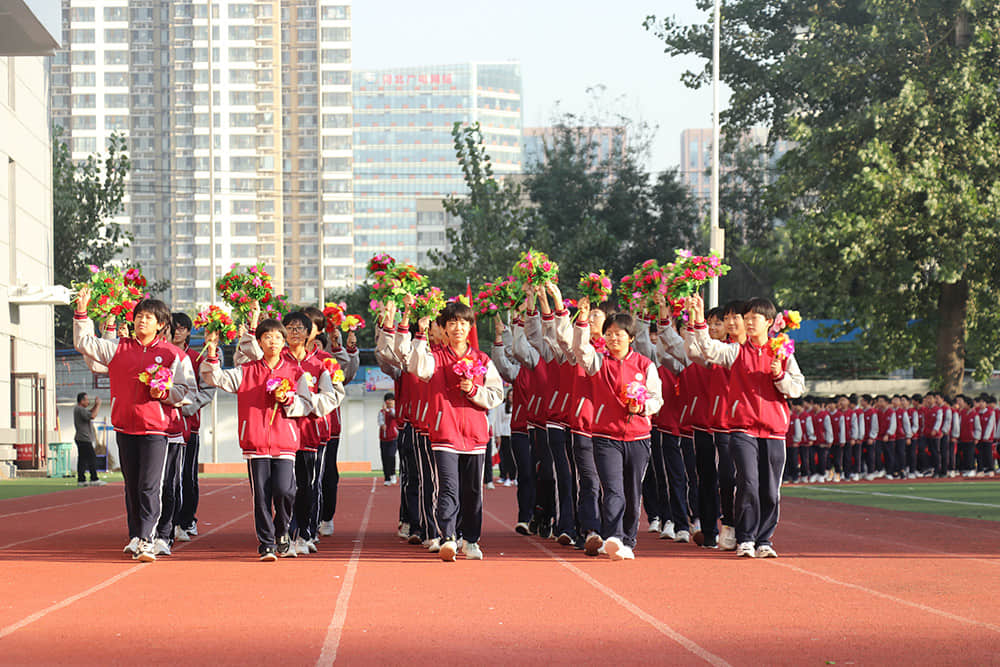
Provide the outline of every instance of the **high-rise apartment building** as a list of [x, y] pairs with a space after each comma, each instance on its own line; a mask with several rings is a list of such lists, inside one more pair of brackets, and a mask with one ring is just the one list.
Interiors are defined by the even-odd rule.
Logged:
[[294, 303], [319, 301], [321, 280], [327, 289], [346, 286], [352, 281], [352, 142], [350, 1], [280, 0], [194, 2], [155, 0], [63, 0], [64, 49], [52, 59], [52, 121], [66, 129], [75, 159], [103, 149], [108, 136], [115, 130], [127, 134], [132, 165], [126, 210], [117, 220], [128, 225], [134, 239], [130, 252], [151, 279], [170, 281], [165, 297], [174, 308], [191, 310], [213, 301], [212, 255], [219, 275], [234, 262], [246, 264], [262, 261]]
[[428, 250], [445, 248], [447, 226], [456, 223], [444, 212], [440, 201], [449, 194], [462, 194], [466, 188], [455, 154], [452, 131], [455, 122], [480, 124], [496, 177], [522, 173], [522, 89], [520, 64], [508, 62], [427, 66], [410, 66], [388, 69], [355, 71], [353, 85], [354, 129], [354, 279], [364, 281], [365, 266], [374, 252], [387, 251], [399, 260], [429, 266]]
[[[611, 159], [624, 156], [626, 148], [626, 128], [622, 126], [569, 127], [573, 136], [583, 144], [588, 144], [593, 153], [593, 160], [595, 168], [606, 164]], [[523, 132], [525, 166], [545, 160], [545, 150], [552, 147], [554, 142], [560, 137], [560, 128], [553, 126], [525, 127]]]

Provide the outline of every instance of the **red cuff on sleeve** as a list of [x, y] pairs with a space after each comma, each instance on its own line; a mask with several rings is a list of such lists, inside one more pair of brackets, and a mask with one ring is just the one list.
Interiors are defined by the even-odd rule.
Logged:
[[581, 319], [578, 318], [575, 323], [576, 326], [583, 328], [589, 328], [589, 322], [585, 320]]
[[84, 320], [88, 319], [88, 316], [86, 312], [82, 312], [74, 311], [74, 319], [77, 320]]
[[658, 322], [658, 326], [663, 327], [673, 326], [672, 325], [672, 323], [670, 319], [659, 319]]
[[687, 326], [688, 331], [703, 330], [708, 329], [707, 322], [703, 322], [700, 324], [693, 324], [689, 323]]
[[547, 322], [549, 321], [553, 321], [554, 319], [554, 314], [550, 312], [550, 313], [546, 314], [542, 314], [542, 320]]
[[530, 310], [532, 311], [528, 311], [525, 313], [526, 317], [534, 317], [539, 312], [536, 310]]
[[400, 325], [397, 325], [396, 330], [397, 333], [408, 333], [409, 329]]
[[206, 357], [205, 361], [209, 363], [219, 363], [219, 357], [217, 356], [208, 356], [210, 357]]
[[386, 334], [394, 334], [396, 331], [395, 327], [388, 328], [384, 327], [381, 327], [382, 332]]
[[426, 340], [427, 338], [426, 334], [422, 333], [423, 332], [418, 332], [414, 337], [415, 340]]
[[555, 312], [554, 315], [558, 317], [566, 317], [570, 314], [568, 309], [564, 307], [564, 309], [560, 311]]
[[359, 349], [355, 346], [353, 347], [345, 347], [345, 350], [350, 354], [356, 353]]

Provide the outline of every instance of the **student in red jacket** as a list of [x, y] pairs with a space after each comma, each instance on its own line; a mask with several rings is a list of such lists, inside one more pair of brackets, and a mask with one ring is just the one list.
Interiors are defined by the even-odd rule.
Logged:
[[396, 454], [399, 431], [395, 407], [395, 395], [391, 392], [384, 395], [383, 400], [383, 406], [378, 416], [380, 451], [383, 468], [384, 485], [389, 486], [397, 483], [396, 470]]
[[768, 344], [768, 332], [777, 314], [774, 304], [765, 299], [755, 298], [748, 301], [743, 315], [749, 339], [742, 345], [711, 340], [704, 317], [704, 303], [700, 296], [696, 295], [686, 301], [690, 320], [684, 335], [689, 356], [730, 368], [730, 404], [731, 448], [736, 469], [736, 519], [737, 557], [778, 557], [770, 542], [778, 521], [781, 476], [785, 460], [785, 437], [789, 423], [787, 397], [799, 397], [804, 389], [804, 380], [793, 355], [784, 359], [777, 357]]
[[237, 395], [238, 415], [237, 433], [243, 454], [248, 463], [248, 474], [253, 496], [255, 528], [261, 561], [272, 561], [279, 557], [295, 557], [297, 553], [287, 532], [291, 521], [296, 490], [295, 477], [296, 453], [300, 448], [301, 431], [296, 419], [311, 413], [316, 405], [327, 412], [343, 399], [343, 385], [333, 383], [326, 369], [316, 382], [321, 389], [314, 396], [306, 373], [283, 354], [287, 333], [281, 322], [269, 318], [256, 326], [255, 335], [263, 357], [233, 369], [221, 369], [217, 354], [218, 332], [206, 333], [206, 356], [199, 369], [204, 383]]
[[[108, 368], [111, 392], [111, 419], [116, 435], [125, 489], [125, 500], [129, 537], [125, 551], [141, 562], [153, 562], [156, 558], [153, 547], [154, 531], [161, 512], [161, 496], [171, 407], [190, 403], [196, 381], [184, 362], [186, 357], [182, 351], [164, 338], [163, 333], [170, 321], [170, 311], [162, 301], [151, 299], [140, 300], [133, 312], [135, 337], [111, 340], [95, 337], [92, 322], [86, 315], [91, 291], [84, 286], [78, 292], [74, 317], [74, 347], [83, 354]], [[145, 370], [168, 369], [171, 380], [169, 388], [151, 387], [139, 377]]]
[[655, 363], [631, 349], [635, 336], [635, 321], [630, 315], [620, 313], [606, 318], [603, 329], [607, 352], [597, 353], [591, 342], [589, 319], [590, 301], [585, 297], [580, 300], [573, 341], [573, 357], [592, 378], [591, 391], [594, 406], [593, 431], [594, 456], [601, 484], [602, 536], [590, 535], [585, 546], [588, 551], [603, 538], [604, 552], [613, 560], [633, 560], [641, 508], [641, 484], [651, 453], [651, 416], [657, 414], [663, 403], [660, 378]]
[[[469, 333], [475, 318], [472, 308], [460, 302], [452, 302], [445, 307], [437, 319], [446, 336], [446, 343], [434, 350], [429, 349], [427, 337], [429, 318], [422, 318], [418, 324], [419, 332], [411, 343], [409, 334], [397, 334], [397, 349], [408, 370], [426, 383], [428, 407], [426, 422], [437, 469], [437, 500], [436, 515], [440, 544], [440, 558], [446, 562], [455, 560], [459, 536], [465, 541], [462, 550], [468, 560], [482, 560], [483, 553], [479, 545], [482, 523], [482, 482], [486, 445], [490, 436], [487, 411], [499, 405], [503, 399], [502, 381], [489, 356], [472, 346], [469, 341]], [[406, 295], [407, 313], [413, 308], [413, 296]]]

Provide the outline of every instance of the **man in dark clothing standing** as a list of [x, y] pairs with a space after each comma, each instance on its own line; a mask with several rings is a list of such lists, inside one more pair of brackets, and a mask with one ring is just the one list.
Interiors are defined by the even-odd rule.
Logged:
[[[97, 472], [93, 433], [91, 422], [96, 415], [101, 403], [100, 398], [95, 398], [94, 405], [90, 408], [90, 398], [84, 391], [77, 395], [77, 404], [74, 408], [75, 441], [78, 449], [78, 463], [77, 467], [78, 479], [78, 486], [102, 486], [107, 483], [98, 478]], [[89, 469], [90, 475], [90, 481], [86, 482], [86, 473]]]

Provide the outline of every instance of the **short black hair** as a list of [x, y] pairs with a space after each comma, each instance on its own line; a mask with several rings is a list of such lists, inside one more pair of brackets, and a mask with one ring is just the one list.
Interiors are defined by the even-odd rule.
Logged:
[[437, 318], [437, 322], [441, 327], [445, 327], [446, 323], [453, 320], [465, 320], [471, 326], [475, 324], [475, 314], [471, 307], [459, 301], [454, 301], [447, 304]]
[[185, 344], [190, 344], [191, 330], [193, 327], [193, 323], [190, 317], [186, 313], [180, 312], [174, 312], [172, 315], [172, 321], [174, 332], [178, 328], [185, 328], [189, 331], [186, 337]]
[[270, 318], [264, 320], [258, 324], [255, 334], [258, 343], [262, 338], [264, 334], [274, 331], [279, 331], [287, 340], [287, 332], [282, 322], [276, 319]]
[[78, 392], [76, 400], [77, 404], [79, 404], [82, 400], [88, 396], [87, 392]]
[[733, 314], [738, 314], [742, 316], [744, 312], [746, 304], [745, 300], [731, 300], [722, 307], [723, 313], [723, 317]]
[[719, 320], [720, 322], [724, 320], [724, 316], [725, 316], [723, 308], [719, 307], [714, 307], [707, 311], [704, 316], [706, 321], [713, 319]]
[[281, 321], [283, 325], [287, 328], [291, 323], [296, 322], [300, 323], [306, 332], [306, 336], [311, 335], [314, 324], [312, 320], [307, 315], [301, 311], [294, 311], [284, 315]]
[[154, 315], [160, 329], [171, 322], [171, 312], [167, 305], [161, 300], [149, 298], [139, 301], [136, 305], [133, 311], [133, 318], [144, 312], [148, 312]]
[[390, 392], [387, 393], [383, 395], [383, 401], [394, 400], [395, 398], [394, 393]]
[[630, 340], [635, 338], [635, 332], [636, 326], [634, 318], [630, 314], [620, 312], [607, 317], [602, 328], [602, 333], [606, 333], [611, 326], [613, 325], [627, 333]]
[[774, 304], [768, 299], [760, 297], [754, 297], [745, 302], [743, 313], [744, 316], [749, 313], [756, 313], [761, 315], [768, 320], [774, 320], [777, 314], [777, 310]]
[[323, 312], [315, 306], [306, 306], [301, 309], [301, 312], [305, 314], [311, 321], [317, 332], [324, 332], [326, 325], [326, 318]]

